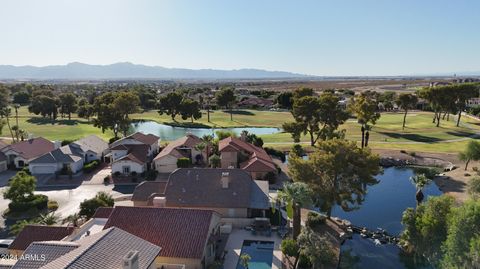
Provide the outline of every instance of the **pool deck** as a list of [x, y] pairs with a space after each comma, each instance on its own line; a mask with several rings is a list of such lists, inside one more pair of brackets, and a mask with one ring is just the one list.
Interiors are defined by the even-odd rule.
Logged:
[[283, 255], [280, 249], [281, 241], [282, 241], [280, 237], [274, 233], [270, 237], [258, 235], [252, 235], [250, 231], [235, 229], [230, 233], [225, 249], [228, 251], [225, 257], [224, 266], [225, 269], [235, 269], [237, 265], [241, 250], [244, 240], [265, 241], [273, 241], [274, 243], [273, 259], [272, 264], [272, 269], [281, 269], [282, 265]]

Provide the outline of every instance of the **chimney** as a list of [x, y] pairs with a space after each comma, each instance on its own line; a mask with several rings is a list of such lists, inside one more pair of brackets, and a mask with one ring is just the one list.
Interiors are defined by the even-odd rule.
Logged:
[[139, 252], [137, 251], [133, 251], [133, 250], [129, 252], [128, 252], [126, 256], [123, 259], [123, 269], [139, 269], [139, 256], [138, 258]]
[[56, 141], [52, 142], [54, 143], [54, 149], [57, 149], [61, 147], [61, 141]]
[[222, 188], [224, 189], [228, 189], [229, 185], [229, 172], [222, 172], [221, 182], [222, 184]]
[[153, 207], [166, 207], [166, 197], [154, 197], [153, 200]]

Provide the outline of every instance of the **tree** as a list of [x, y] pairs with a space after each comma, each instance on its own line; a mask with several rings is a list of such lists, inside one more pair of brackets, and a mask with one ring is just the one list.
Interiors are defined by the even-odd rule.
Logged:
[[308, 161], [296, 155], [289, 156], [289, 176], [296, 182], [306, 182], [315, 194], [314, 200], [315, 204], [323, 210], [330, 218], [333, 205], [340, 205], [344, 211], [349, 211], [356, 209], [364, 200], [368, 186], [378, 183], [374, 176], [380, 173], [379, 160], [378, 155], [374, 155], [367, 149], [362, 149], [358, 148], [355, 142], [339, 139], [334, 139], [319, 142], [315, 151], [309, 155]]
[[343, 136], [336, 133], [337, 128], [347, 120], [348, 114], [339, 104], [339, 98], [330, 92], [324, 92], [319, 97], [311, 96], [305, 96], [298, 98], [294, 98], [293, 107], [291, 112], [295, 120], [295, 123], [285, 123], [282, 128], [287, 132], [291, 133], [294, 140], [299, 141], [301, 133], [309, 135], [311, 146], [314, 146], [319, 139], [326, 140], [334, 137]]
[[362, 137], [361, 146], [363, 148], [368, 146], [369, 124], [374, 125], [381, 115], [377, 110], [377, 104], [370, 93], [366, 93], [364, 92], [357, 96], [350, 105], [350, 111], [355, 114], [358, 122], [361, 126]]
[[192, 123], [193, 123], [194, 119], [196, 120], [201, 118], [202, 114], [200, 110], [200, 107], [199, 102], [188, 98], [184, 98], [181, 103], [181, 111], [180, 111], [183, 120], [190, 118]]
[[472, 98], [477, 97], [478, 97], [480, 88], [480, 84], [467, 83], [463, 83], [461, 84], [455, 85], [453, 90], [454, 96], [454, 103], [458, 112], [458, 115], [456, 125], [458, 127], [460, 122], [461, 114], [467, 107], [467, 101]]
[[72, 214], [63, 219], [62, 222], [63, 224], [67, 223], [71, 224], [75, 227], [78, 227], [78, 223], [81, 218], [82, 217], [78, 214], [80, 213], [76, 213]]
[[301, 255], [307, 257], [311, 264], [313, 268], [325, 268], [328, 266], [334, 265], [335, 261], [335, 255], [333, 251], [333, 247], [330, 241], [324, 236], [318, 234], [310, 229], [306, 228], [302, 232], [298, 238], [298, 244], [300, 247], [300, 251]]
[[19, 139], [19, 134], [20, 128], [19, 130], [18, 114], [18, 110], [20, 107], [20, 105], [16, 103], [13, 105], [15, 112], [16, 125], [13, 127], [17, 127], [15, 129], [15, 133], [17, 141], [18, 143]]
[[22, 105], [26, 105], [30, 103], [30, 95], [28, 92], [22, 91], [20, 92], [18, 92], [13, 95], [13, 103], [17, 103]]
[[12, 127], [10, 123], [11, 109], [9, 106], [4, 106], [6, 107], [0, 108], [0, 118], [4, 118], [7, 120], [5, 121], [9, 129], [13, 142], [15, 142], [15, 137], [13, 133]]
[[183, 98], [182, 94], [176, 91], [172, 92], [171, 92], [164, 96], [160, 97], [159, 102], [158, 108], [159, 108], [158, 112], [160, 115], [167, 114], [165, 115], [170, 115], [173, 121], [175, 121], [175, 119], [176, 115], [180, 114], [181, 110], [181, 105]]
[[414, 183], [416, 187], [416, 197], [417, 205], [421, 203], [423, 201], [424, 197], [422, 190], [428, 183], [429, 185], [430, 180], [431, 179], [427, 178], [425, 174], [417, 174], [419, 175], [412, 176], [411, 179]]
[[404, 230], [401, 235], [401, 240], [405, 250], [417, 256], [426, 258], [431, 264], [437, 264], [442, 255], [441, 247], [447, 236], [447, 227], [448, 217], [454, 204], [454, 198], [444, 195], [437, 197], [430, 197], [425, 203], [421, 204], [415, 209], [411, 208], [407, 208], [403, 214], [402, 223], [404, 226]]
[[[480, 200], [470, 200], [458, 207], [453, 208], [448, 216], [447, 225], [448, 223], [448, 229], [446, 239], [442, 247], [444, 254], [441, 264], [443, 268], [478, 268], [479, 263], [478, 262], [480, 246]], [[436, 212], [436, 216], [438, 219], [438, 213]]]
[[212, 146], [213, 139], [214, 139], [213, 135], [208, 135], [206, 134], [201, 137], [202, 142], [205, 146], [206, 153], [207, 167], [209, 166], [209, 162], [210, 154]]
[[293, 92], [293, 99], [299, 99], [303, 97], [310, 96], [314, 96], [314, 90], [311, 88], [301, 87], [297, 89]]
[[402, 93], [397, 97], [396, 102], [398, 106], [404, 110], [404, 114], [402, 128], [403, 129], [405, 128], [406, 118], [408, 111], [408, 110], [413, 109], [415, 108], [417, 103], [418, 103], [418, 99], [417, 96], [409, 93]]
[[62, 115], [66, 114], [68, 115], [68, 119], [71, 120], [71, 114], [77, 111], [77, 97], [75, 94], [71, 93], [63, 93], [59, 95], [59, 100], [60, 112]]
[[236, 100], [236, 96], [233, 88], [223, 88], [215, 94], [216, 101], [218, 106], [223, 107], [230, 110], [230, 117], [232, 121], [233, 119], [233, 110], [232, 112], [233, 105]]
[[10, 226], [9, 230], [9, 234], [12, 235], [16, 236], [17, 235], [28, 225], [36, 224], [37, 219], [32, 219], [34, 220], [20, 220], [18, 221], [14, 224]]
[[293, 219], [293, 239], [297, 239], [301, 229], [301, 207], [309, 206], [312, 202], [311, 196], [313, 195], [308, 185], [304, 183], [300, 182], [296, 182], [292, 183], [284, 183], [282, 190], [278, 191], [278, 199], [288, 205], [286, 206], [292, 208], [292, 213], [290, 217]]
[[4, 107], [8, 106], [9, 102], [10, 94], [9, 90], [3, 85], [0, 85], [0, 108], [4, 108]]
[[468, 183], [468, 192], [470, 196], [474, 199], [476, 199], [480, 198], [480, 177], [474, 177], [470, 179]]
[[217, 168], [221, 166], [221, 160], [219, 156], [215, 154], [211, 156], [210, 155], [209, 160], [210, 166], [213, 168]]
[[257, 136], [257, 135], [253, 133], [249, 133], [247, 130], [243, 130], [241, 134], [241, 135], [245, 140], [245, 141], [254, 145], [258, 147], [263, 147], [263, 145], [264, 143], [262, 138]]
[[395, 92], [391, 91], [386, 91], [384, 92], [379, 94], [378, 97], [378, 102], [382, 104], [384, 110], [388, 111], [392, 110], [394, 106], [393, 106], [397, 99], [397, 96]]
[[216, 136], [217, 136], [218, 140], [222, 140], [229, 137], [236, 137], [236, 135], [233, 131], [225, 130], [219, 130], [215, 132]]
[[29, 112], [33, 113], [37, 115], [41, 115], [43, 117], [49, 117], [52, 121], [53, 125], [58, 115], [58, 110], [59, 102], [54, 93], [50, 88], [41, 88], [43, 89], [38, 89], [32, 92], [31, 102], [28, 108]]
[[[297, 267], [299, 256], [299, 252], [300, 250], [298, 245], [296, 241], [292, 239], [285, 239], [283, 240], [282, 240], [280, 248], [282, 252], [287, 258], [287, 260], [290, 266], [289, 268], [293, 268], [293, 269]], [[293, 261], [290, 259], [294, 259]]]
[[34, 194], [34, 191], [36, 187], [36, 179], [32, 176], [28, 174], [24, 171], [19, 171], [16, 175], [12, 177], [9, 183], [7, 188], [3, 194], [4, 199], [8, 199], [12, 201], [12, 203], [21, 203], [26, 201], [30, 201]]
[[113, 108], [119, 116], [119, 120], [118, 125], [120, 130], [124, 136], [127, 136], [128, 131], [130, 128], [131, 120], [129, 119], [129, 115], [138, 112], [140, 101], [138, 96], [131, 92], [123, 91], [125, 92], [119, 92], [116, 96], [113, 103]]
[[479, 142], [475, 140], [470, 140], [467, 145], [464, 151], [459, 153], [459, 159], [466, 162], [465, 167], [464, 169], [467, 170], [469, 162], [473, 160], [476, 161], [480, 160], [480, 142]]
[[286, 109], [292, 109], [293, 101], [293, 92], [283, 92], [279, 94], [276, 99], [276, 103], [280, 106], [279, 107]]
[[86, 98], [82, 98], [78, 101], [77, 108], [77, 115], [81, 118], [87, 119], [88, 122], [93, 115], [94, 115], [94, 111], [93, 107], [88, 101]]
[[239, 259], [240, 259], [240, 265], [244, 268], [248, 269], [249, 267], [249, 263], [251, 259], [251, 256], [248, 254], [242, 254]]
[[80, 205], [80, 210], [79, 215], [86, 218], [86, 219], [90, 219], [95, 213], [98, 208], [101, 207], [113, 207], [114, 203], [112, 196], [104, 192], [99, 192], [94, 198], [90, 199], [85, 199]]
[[44, 225], [53, 225], [57, 224], [59, 220], [59, 216], [55, 215], [54, 212], [52, 212], [48, 214], [40, 214], [40, 216], [38, 220], [38, 223]]

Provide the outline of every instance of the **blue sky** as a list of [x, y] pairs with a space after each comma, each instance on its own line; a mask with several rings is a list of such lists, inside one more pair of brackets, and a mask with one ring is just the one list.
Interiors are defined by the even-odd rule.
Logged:
[[125, 61], [134, 63], [169, 67], [234, 69], [241, 68], [256, 68], [287, 71], [316, 75], [401, 75], [480, 71], [480, 1], [404, 0], [393, 1], [385, 0], [286, 1], [278, 0], [174, 0], [170, 1], [124, 0], [5, 0], [0, 3], [0, 64], [45, 66], [55, 64], [64, 64], [75, 61], [93, 64], [107, 64]]

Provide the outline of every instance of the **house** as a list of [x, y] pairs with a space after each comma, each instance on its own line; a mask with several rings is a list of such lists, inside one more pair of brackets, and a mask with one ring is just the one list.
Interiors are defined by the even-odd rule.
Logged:
[[52, 142], [42, 137], [38, 137], [15, 143], [7, 146], [0, 150], [2, 152], [6, 155], [7, 159], [7, 163], [13, 167], [18, 168], [22, 168], [28, 165], [30, 161], [59, 147], [59, 145]]
[[7, 169], [7, 159], [6, 155], [2, 152], [0, 152], [0, 172], [6, 171]]
[[20, 259], [12, 268], [32, 269], [36, 268], [49, 269], [86, 268], [126, 268], [147, 269], [156, 268], [154, 262], [161, 250], [161, 248], [119, 228], [113, 227], [91, 235], [75, 242], [59, 241], [53, 241], [33, 242], [25, 251], [23, 257], [39, 257], [30, 259], [28, 258]]
[[99, 161], [103, 160], [103, 157], [107, 154], [109, 147], [108, 143], [99, 137], [95, 135], [92, 135], [85, 137], [74, 142], [73, 143], [77, 145], [84, 151], [85, 155], [85, 163], [88, 163], [92, 161]]
[[186, 269], [198, 269], [205, 268], [214, 261], [217, 240], [212, 240], [219, 232], [219, 226], [220, 216], [213, 211], [209, 210], [166, 208], [144, 207], [129, 207], [117, 206], [112, 211], [104, 228], [117, 227], [129, 233], [139, 237], [161, 248], [161, 250], [155, 261], [156, 268], [169, 268], [170, 264], [184, 265]]
[[102, 160], [105, 153], [108, 148], [108, 144], [99, 137], [92, 135], [56, 149], [29, 162], [29, 169], [32, 174], [54, 174], [60, 172], [76, 174], [81, 171], [85, 163], [96, 160]]
[[206, 155], [195, 148], [199, 144], [203, 141], [198, 137], [191, 134], [187, 135], [169, 143], [153, 160], [155, 169], [160, 173], [170, 173], [177, 169], [177, 160], [180, 158], [189, 158], [194, 164], [198, 160], [204, 160], [206, 157]]
[[10, 254], [16, 255], [20, 256], [27, 248], [31, 243], [39, 241], [44, 241], [61, 240], [68, 236], [74, 231], [74, 227], [60, 226], [55, 226], [33, 225], [27, 225], [17, 236], [9, 247], [8, 249]]
[[244, 138], [241, 139], [233, 137], [229, 137], [219, 141], [219, 149], [221, 161], [221, 168], [241, 168], [249, 173], [253, 179], [263, 179], [266, 174], [270, 172], [274, 173], [278, 172], [272, 159], [263, 148], [255, 146], [244, 141]]
[[110, 146], [110, 153], [106, 155], [109, 158], [112, 165], [112, 173], [114, 174], [118, 173], [128, 175], [134, 172], [140, 174], [146, 171], [150, 168], [149, 166], [154, 156], [158, 153], [160, 140], [157, 136], [149, 134], [147, 135], [137, 132], [137, 133], [113, 142]]
[[213, 210], [225, 218], [242, 218], [263, 217], [270, 206], [268, 194], [268, 181], [262, 181], [252, 180], [251, 176], [244, 170], [240, 169], [186, 169], [182, 168], [175, 171], [171, 174], [167, 182], [158, 181], [141, 183], [136, 187], [132, 197], [135, 206], [150, 206], [174, 208], [193, 208]]

